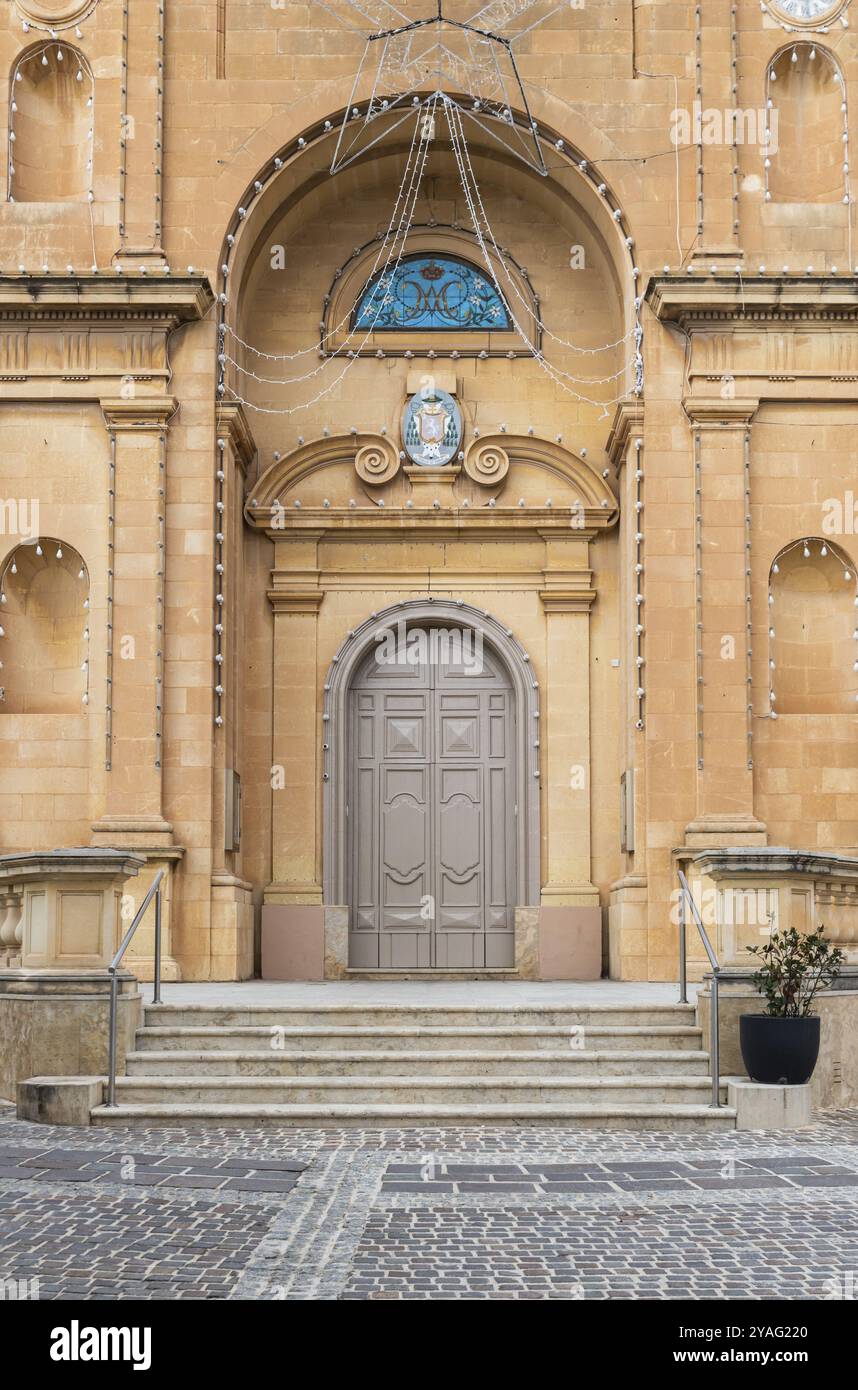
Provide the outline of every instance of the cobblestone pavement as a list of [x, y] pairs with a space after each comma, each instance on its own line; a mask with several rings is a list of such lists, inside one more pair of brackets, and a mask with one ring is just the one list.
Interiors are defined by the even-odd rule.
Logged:
[[715, 1132], [681, 1134], [510, 1127], [415, 1130], [186, 1127], [55, 1129], [16, 1121], [10, 1108], [0, 1107], [0, 1295], [7, 1279], [41, 1299], [235, 1299], [294, 1300], [715, 1298], [760, 1300], [854, 1298], [858, 1292], [858, 1111], [844, 1112], [794, 1134]]

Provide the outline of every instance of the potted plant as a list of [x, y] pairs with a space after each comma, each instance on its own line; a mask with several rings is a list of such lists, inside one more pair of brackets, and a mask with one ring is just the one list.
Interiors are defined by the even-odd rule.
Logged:
[[822, 926], [814, 933], [801, 933], [795, 928], [779, 933], [774, 931], [765, 944], [748, 948], [762, 963], [752, 982], [767, 1001], [767, 1013], [740, 1016], [740, 1042], [742, 1055], [749, 1077], [761, 1084], [804, 1085], [813, 1074], [820, 1047], [820, 1017], [810, 1012], [816, 993], [836, 981], [845, 958], [843, 952], [828, 943]]

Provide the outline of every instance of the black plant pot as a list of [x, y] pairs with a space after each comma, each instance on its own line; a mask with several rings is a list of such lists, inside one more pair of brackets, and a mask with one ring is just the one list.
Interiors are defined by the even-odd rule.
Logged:
[[792, 1017], [777, 1017], [760, 1014], [740, 1015], [740, 1042], [742, 1055], [749, 1078], [761, 1084], [801, 1085], [809, 1081], [815, 1069], [820, 1047], [820, 1016]]

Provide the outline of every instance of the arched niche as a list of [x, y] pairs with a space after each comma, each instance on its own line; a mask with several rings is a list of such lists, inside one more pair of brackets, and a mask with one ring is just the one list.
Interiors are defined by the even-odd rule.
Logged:
[[851, 559], [840, 547], [816, 536], [790, 544], [775, 557], [770, 574], [770, 680], [771, 706], [776, 715], [858, 714], [858, 673], [853, 669], [858, 658], [858, 619], [856, 574]]
[[807, 40], [784, 47], [769, 64], [767, 86], [768, 98], [773, 104], [769, 117], [771, 137], [768, 154], [767, 186], [773, 202], [810, 203], [843, 203], [848, 184], [843, 166], [848, 156], [843, 137], [847, 129], [846, 114], [841, 108], [847, 102], [846, 90], [837, 61], [829, 51]]
[[6, 558], [0, 576], [0, 621], [3, 631], [0, 647], [4, 693], [3, 710], [8, 713], [36, 714], [79, 713], [89, 698], [89, 577], [80, 553], [60, 540], [45, 537], [20, 545]]
[[92, 187], [93, 130], [93, 74], [83, 54], [60, 39], [35, 45], [17, 58], [12, 68], [9, 135], [9, 197], [16, 202], [66, 202], [87, 201]]
[[[409, 152], [401, 132], [382, 133], [372, 152], [332, 176], [329, 171], [338, 121], [333, 115], [327, 132], [312, 126], [261, 162], [238, 193], [220, 258], [228, 273], [223, 280], [224, 374], [220, 399], [246, 401], [262, 459], [323, 434], [350, 430], [392, 434], [402, 410], [408, 371], [380, 342], [370, 354], [340, 352], [333, 362], [319, 359], [323, 340], [332, 332], [334, 315], [321, 316], [337, 270], [358, 262], [391, 218]], [[468, 345], [416, 343], [401, 352], [422, 373], [432, 357], [465, 376], [464, 393], [471, 401], [483, 394], [492, 409], [479, 420], [487, 430], [503, 421], [524, 432], [530, 424], [545, 438], [569, 428], [601, 427], [616, 398], [636, 389], [634, 241], [607, 182], [574, 146], [546, 130], [556, 149], [549, 178], [543, 178], [486, 139], [475, 136], [469, 153], [498, 244], [530, 307], [538, 309], [545, 326], [541, 362], [525, 352], [516, 366], [515, 391], [504, 358], [522, 349], [521, 340], [489, 361], [454, 363]], [[415, 233], [460, 233], [467, 219], [455, 159], [441, 138], [431, 150], [414, 220]], [[335, 318], [347, 320], [365, 280]], [[505, 401], [520, 402], [520, 418], [509, 418]], [[538, 414], [524, 413], [529, 400], [542, 406]]]
[[403, 621], [410, 625], [471, 629], [495, 656], [509, 678], [515, 701], [515, 773], [518, 814], [516, 818], [516, 878], [521, 906], [540, 904], [539, 774], [539, 687], [526, 652], [510, 631], [488, 613], [457, 600], [407, 599], [371, 615], [350, 633], [334, 657], [324, 684], [323, 743], [323, 892], [326, 905], [339, 905], [348, 901], [346, 804], [349, 757], [348, 698], [353, 680], [377, 643], [377, 634]]

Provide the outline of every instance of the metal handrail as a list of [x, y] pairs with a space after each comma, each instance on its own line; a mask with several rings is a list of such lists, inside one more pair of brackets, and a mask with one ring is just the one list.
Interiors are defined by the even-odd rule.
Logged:
[[680, 915], [679, 934], [680, 1003], [687, 1003], [686, 914], [686, 902], [690, 905], [693, 919], [703, 943], [712, 971], [712, 985], [710, 1019], [710, 1063], [712, 1082], [712, 1094], [711, 1107], [720, 1108], [720, 1049], [719, 1026], [719, 993], [720, 965], [705, 928], [703, 921], [684, 872], [679, 870], [680, 891], [679, 908]]
[[155, 935], [153, 1004], [160, 1004], [161, 968], [161, 885], [165, 870], [158, 871], [147, 892], [108, 968], [110, 979], [109, 1053], [108, 1062], [108, 1087], [107, 1106], [115, 1108], [118, 993], [117, 969], [141, 921], [154, 897], [155, 901]]

